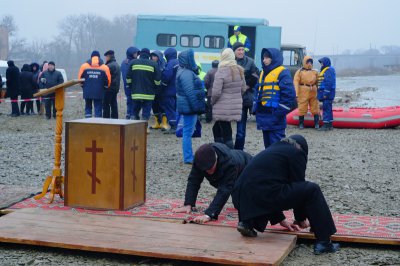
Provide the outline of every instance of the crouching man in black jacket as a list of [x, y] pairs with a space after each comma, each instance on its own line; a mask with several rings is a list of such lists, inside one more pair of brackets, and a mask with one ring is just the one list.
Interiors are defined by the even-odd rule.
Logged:
[[211, 144], [204, 144], [198, 148], [195, 154], [192, 169], [189, 175], [185, 196], [184, 206], [173, 209], [173, 212], [184, 212], [189, 213], [194, 209], [200, 186], [205, 177], [213, 187], [217, 188], [217, 193], [210, 205], [205, 211], [205, 215], [196, 217], [194, 221], [198, 223], [205, 223], [211, 220], [217, 220], [218, 216], [232, 193], [235, 183], [240, 174], [253, 157], [249, 154], [240, 150], [229, 149], [225, 144], [219, 143], [213, 143]]

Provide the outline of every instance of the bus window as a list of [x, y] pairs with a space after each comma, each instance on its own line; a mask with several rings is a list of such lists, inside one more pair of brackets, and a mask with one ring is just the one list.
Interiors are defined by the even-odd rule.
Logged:
[[157, 45], [160, 46], [173, 47], [177, 45], [177, 36], [174, 34], [158, 34], [157, 37]]
[[196, 47], [194, 48], [200, 47], [201, 40], [200, 36], [196, 35], [181, 35], [180, 39], [180, 43], [182, 47]]
[[290, 66], [297, 66], [299, 62], [298, 63], [299, 57], [299, 56], [297, 52], [293, 50], [283, 50], [283, 55], [284, 61], [283, 65]]
[[224, 40], [225, 42], [224, 37], [220, 36], [213, 36], [209, 35], [204, 37], [204, 47], [206, 48], [221, 49], [225, 46]]

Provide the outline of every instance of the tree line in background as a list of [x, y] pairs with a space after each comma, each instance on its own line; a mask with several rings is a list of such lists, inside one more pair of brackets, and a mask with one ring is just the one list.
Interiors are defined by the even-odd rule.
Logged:
[[125, 52], [128, 47], [133, 45], [134, 37], [136, 30], [136, 16], [132, 15], [125, 15], [117, 16], [110, 20], [100, 16], [91, 14], [82, 14], [80, 15], [73, 15], [63, 18], [58, 24], [58, 35], [54, 36], [51, 41], [38, 40], [28, 41], [26, 38], [18, 36], [18, 27], [13, 17], [9, 15], [5, 16], [0, 19], [0, 25], [7, 29], [10, 39], [9, 44], [9, 59], [24, 62], [36, 62], [40, 63], [46, 60], [55, 61], [57, 65], [72, 71], [71, 75], [77, 73], [77, 68], [90, 57], [91, 50], [99, 50], [101, 54], [110, 49], [114, 50], [118, 61], [122, 61], [125, 56]]
[[[136, 31], [136, 15], [125, 15], [117, 16], [110, 20], [100, 16], [92, 14], [82, 14], [78, 15], [73, 15], [63, 18], [58, 24], [58, 35], [54, 36], [51, 41], [38, 40], [28, 41], [26, 38], [18, 36], [18, 27], [12, 15], [7, 15], [0, 18], [0, 25], [7, 29], [10, 38], [9, 45], [9, 58], [19, 62], [36, 62], [40, 63], [46, 60], [51, 60], [56, 62], [57, 66], [65, 68], [69, 75], [75, 75], [79, 67], [84, 61], [88, 59], [92, 50], [98, 50], [102, 53], [112, 48], [115, 51], [117, 60], [121, 62], [125, 56], [126, 49], [133, 44]], [[348, 49], [342, 51], [340, 55], [400, 55], [400, 46], [392, 45], [388, 45], [376, 50], [376, 48], [352, 50]]]

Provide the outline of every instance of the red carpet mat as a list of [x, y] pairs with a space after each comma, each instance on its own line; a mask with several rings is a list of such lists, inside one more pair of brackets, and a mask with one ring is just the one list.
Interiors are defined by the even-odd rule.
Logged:
[[[347, 215], [333, 214], [335, 222], [338, 231], [332, 239], [337, 241], [380, 244], [400, 245], [400, 217], [378, 217], [355, 215]], [[103, 211], [66, 207], [62, 199], [57, 197], [52, 204], [47, 204], [45, 198], [38, 201], [30, 198], [13, 205], [10, 209], [39, 208], [43, 209], [56, 210], [105, 215], [126, 216], [131, 216], [149, 218], [158, 218], [180, 220], [191, 222], [196, 216], [201, 215], [210, 202], [206, 200], [199, 200], [197, 203], [197, 211], [190, 214], [176, 213], [172, 213], [171, 209], [182, 205], [182, 201], [177, 199], [147, 199], [146, 204], [126, 211]], [[237, 223], [237, 211], [233, 208], [224, 208], [217, 221], [208, 222], [207, 225], [227, 226], [236, 227]], [[269, 226], [267, 230], [283, 233], [290, 233], [278, 225], [276, 226]], [[313, 235], [306, 230], [295, 233], [301, 238], [313, 238]], [[293, 220], [293, 214], [290, 210], [284, 213], [289, 220]]]

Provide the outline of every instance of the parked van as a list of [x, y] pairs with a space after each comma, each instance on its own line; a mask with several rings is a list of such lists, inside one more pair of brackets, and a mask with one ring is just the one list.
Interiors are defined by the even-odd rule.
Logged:
[[250, 18], [239, 18], [204, 16], [178, 16], [156, 15], [138, 15], [137, 20], [137, 29], [134, 42], [137, 47], [141, 48], [146, 47], [155, 50], [163, 51], [170, 47], [174, 47], [179, 52], [191, 48], [195, 50], [196, 61], [202, 64], [203, 71], [207, 71], [211, 66], [211, 61], [219, 59], [221, 50], [228, 46], [229, 38], [233, 33], [233, 29], [235, 25], [241, 25], [241, 32], [250, 39], [252, 46], [250, 50], [246, 55], [255, 59], [256, 66], [261, 67], [261, 62], [260, 58], [262, 49], [266, 47], [281, 49], [288, 60], [285, 60], [285, 64], [290, 67], [295, 62], [289, 57], [297, 54], [298, 58], [297, 61], [301, 63], [305, 52], [304, 46], [299, 46], [281, 45], [281, 27], [270, 26], [268, 20], [264, 19]]

